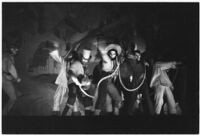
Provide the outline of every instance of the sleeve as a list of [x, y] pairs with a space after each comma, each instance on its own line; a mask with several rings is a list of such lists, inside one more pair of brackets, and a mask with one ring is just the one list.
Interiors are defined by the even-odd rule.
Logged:
[[157, 62], [155, 66], [155, 68], [160, 68], [162, 70], [166, 70], [172, 68], [175, 64], [175, 62]]
[[62, 85], [63, 87], [67, 87], [67, 81], [68, 83], [66, 70], [66, 65], [67, 64], [63, 63], [61, 64], [61, 68], [55, 83], [59, 85]]
[[70, 69], [73, 73], [74, 74], [77, 76], [82, 74], [83, 75], [84, 74], [84, 70], [82, 64], [80, 62], [77, 62], [73, 63], [70, 67]]
[[55, 50], [49, 53], [50, 55], [56, 62], [61, 63], [64, 61], [63, 59], [59, 54], [58, 50]]
[[108, 55], [106, 54], [104, 54], [102, 55], [103, 63], [110, 63], [111, 61]]
[[77, 72], [78, 64], [77, 63], [73, 63], [70, 67], [70, 69], [68, 70], [72, 71], [73, 75], [74, 74]]
[[156, 86], [157, 82], [159, 82], [159, 77], [161, 74], [161, 69], [159, 68], [155, 68], [153, 69], [153, 73], [150, 83], [150, 88], [153, 88], [151, 87]]

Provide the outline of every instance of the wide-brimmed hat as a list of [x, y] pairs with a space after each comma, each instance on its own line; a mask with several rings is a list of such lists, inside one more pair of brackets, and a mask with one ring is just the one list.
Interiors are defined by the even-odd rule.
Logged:
[[58, 50], [59, 48], [59, 44], [56, 42], [50, 41], [46, 40], [48, 41], [42, 42], [44, 43], [40, 45], [41, 48], [45, 50], [48, 50], [49, 52], [49, 53], [55, 50]]
[[122, 51], [121, 46], [117, 44], [112, 44], [108, 45], [105, 49], [106, 52], [109, 52], [111, 50], [116, 50], [118, 55], [120, 55]]

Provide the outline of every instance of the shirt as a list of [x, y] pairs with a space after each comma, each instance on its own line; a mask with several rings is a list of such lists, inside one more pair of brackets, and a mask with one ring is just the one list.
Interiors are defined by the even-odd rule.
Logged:
[[108, 53], [102, 53], [102, 57], [103, 61], [102, 66], [102, 70], [106, 72], [111, 72], [113, 69], [114, 63], [113, 62], [107, 54]]
[[68, 83], [67, 85], [68, 81], [67, 79], [66, 75], [67, 77], [66, 68], [66, 63], [64, 59], [60, 56], [57, 50], [53, 51], [50, 53], [50, 54], [53, 59], [61, 65], [61, 68], [57, 78], [55, 82], [57, 84], [64, 87], [67, 87]]
[[84, 69], [82, 64], [80, 63], [82, 62], [76, 61], [75, 62], [71, 64], [70, 69], [74, 74], [76, 77], [80, 75], [84, 75]]
[[153, 75], [151, 80], [150, 87], [155, 87], [153, 86], [161, 85], [169, 87], [173, 87], [172, 83], [169, 78], [167, 74], [167, 70], [173, 67], [171, 66], [174, 66], [174, 62], [158, 62], [154, 65], [153, 70]]

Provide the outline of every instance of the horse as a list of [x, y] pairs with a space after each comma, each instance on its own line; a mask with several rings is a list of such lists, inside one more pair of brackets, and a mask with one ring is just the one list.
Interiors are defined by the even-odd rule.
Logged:
[[118, 76], [115, 82], [115, 84], [120, 92], [123, 94], [124, 101], [123, 102], [123, 106], [121, 109], [120, 113], [123, 115], [135, 115], [139, 114], [152, 115], [154, 114], [152, 100], [150, 96], [150, 92], [147, 79], [147, 69], [143, 61], [137, 61], [136, 59], [125, 57], [124, 61], [120, 64], [119, 70], [118, 72]]

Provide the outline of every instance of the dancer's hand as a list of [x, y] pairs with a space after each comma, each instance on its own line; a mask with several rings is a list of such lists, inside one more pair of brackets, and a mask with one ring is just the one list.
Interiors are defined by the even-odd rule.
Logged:
[[176, 69], [177, 62], [173, 61], [175, 62], [172, 62], [172, 66], [171, 67], [172, 69]]
[[21, 82], [21, 78], [17, 78], [16, 80], [18, 83]]

